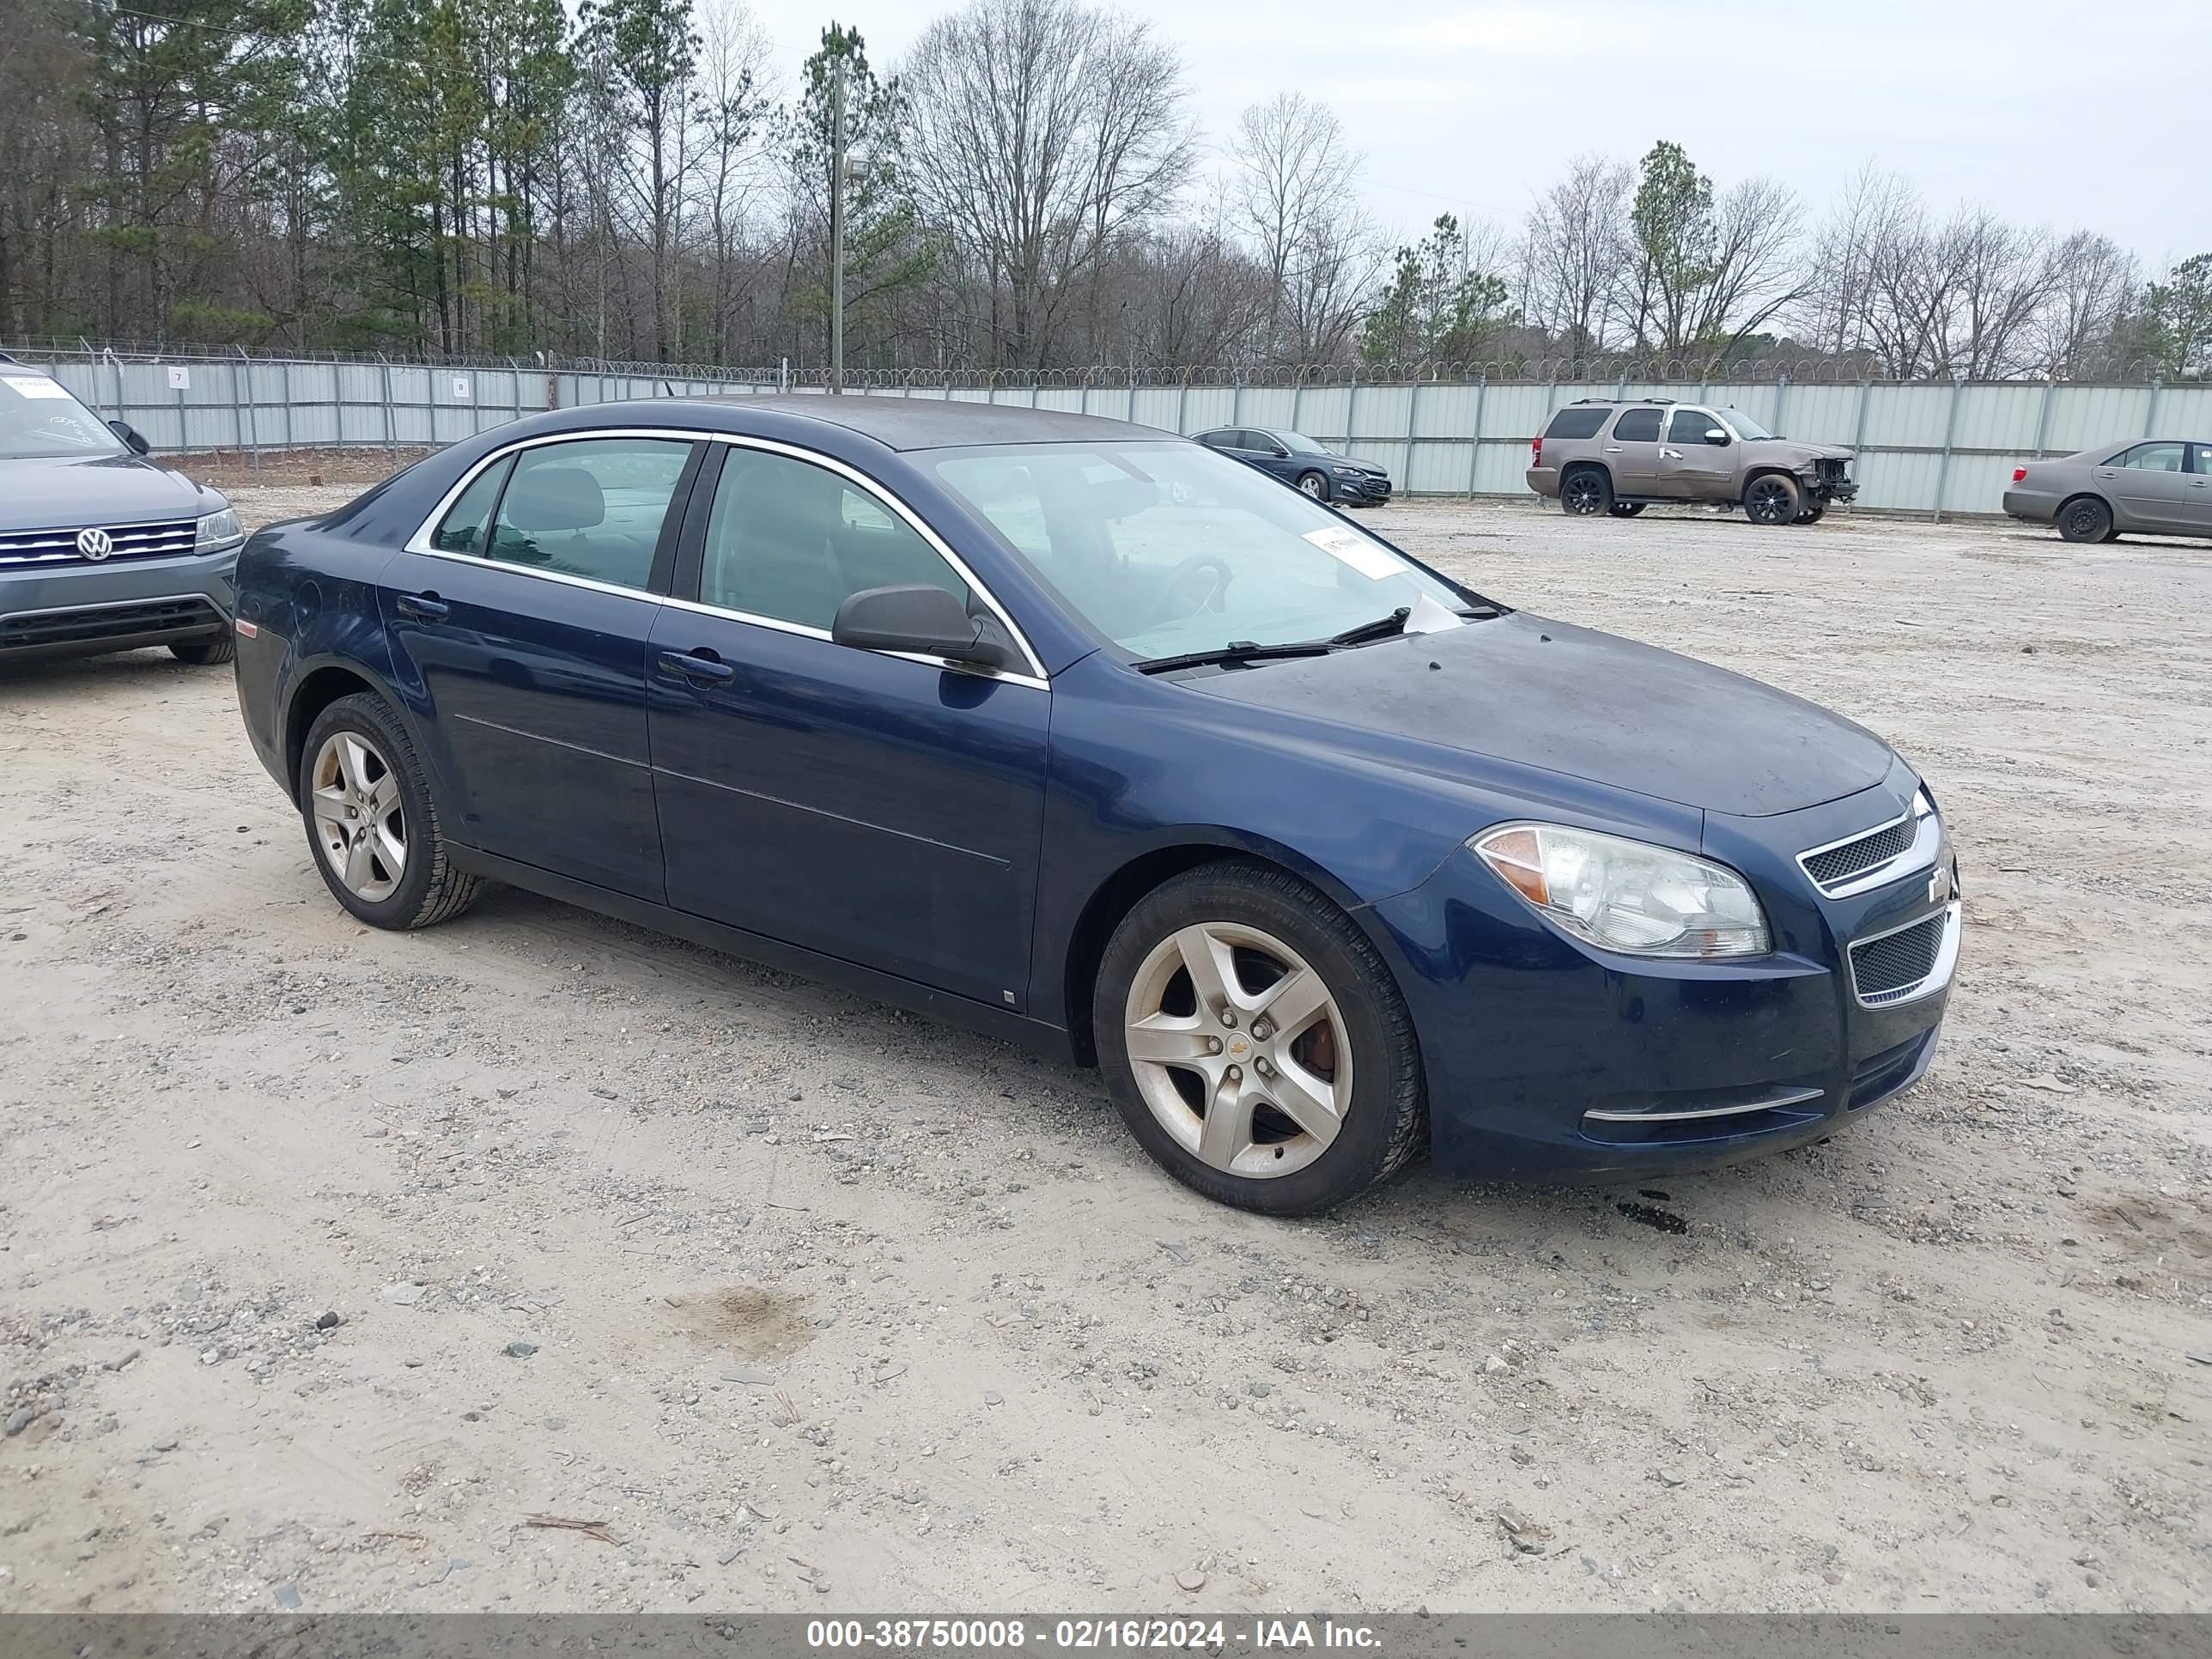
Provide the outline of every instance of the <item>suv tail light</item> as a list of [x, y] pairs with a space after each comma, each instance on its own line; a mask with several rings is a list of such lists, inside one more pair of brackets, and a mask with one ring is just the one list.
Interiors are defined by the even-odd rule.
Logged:
[[1542, 463], [1542, 438], [1540, 434], [1531, 439], [1531, 455], [1530, 466], [1538, 468]]
[[2025, 465], [2016, 466], [2014, 470], [2012, 475], [2012, 482], [2016, 484], [2024, 481], [2027, 473], [2027, 468]]

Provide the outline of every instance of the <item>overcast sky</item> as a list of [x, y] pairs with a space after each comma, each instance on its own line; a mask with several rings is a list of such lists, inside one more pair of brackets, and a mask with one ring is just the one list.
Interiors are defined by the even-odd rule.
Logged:
[[[2136, 0], [2124, 7], [2038, 0], [1579, 0], [1505, 4], [1429, 0], [1121, 0], [1181, 49], [1206, 138], [1218, 144], [1244, 106], [1285, 88], [1330, 103], [1367, 159], [1370, 208], [1389, 227], [1410, 233], [1447, 210], [1516, 223], [1532, 197], [1582, 149], [1638, 156], [1660, 137], [1680, 142], [1717, 185], [1764, 173], [1790, 184], [1817, 215], [1865, 160], [1911, 176], [1936, 203], [1985, 202], [2012, 219], [2103, 231], [2140, 254], [2152, 270], [2212, 246], [2212, 0]], [[878, 64], [903, 52], [944, 0], [811, 0], [860, 28]], [[752, 0], [787, 86], [823, 22], [794, 0]]]

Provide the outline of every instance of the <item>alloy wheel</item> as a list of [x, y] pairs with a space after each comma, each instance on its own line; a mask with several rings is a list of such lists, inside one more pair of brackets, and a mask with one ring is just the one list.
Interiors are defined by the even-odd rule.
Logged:
[[316, 842], [334, 875], [358, 898], [373, 904], [390, 898], [405, 875], [408, 854], [407, 832], [398, 780], [384, 756], [362, 733], [339, 730], [328, 737], [317, 752], [311, 776], [311, 811]]
[[1569, 478], [1563, 488], [1562, 504], [1566, 511], [1571, 514], [1588, 515], [1599, 512], [1603, 505], [1603, 489], [1595, 476], [1587, 472], [1580, 472]]
[[1779, 477], [1769, 476], [1753, 481], [1746, 495], [1747, 514], [1755, 522], [1764, 525], [1782, 525], [1792, 521], [1796, 516], [1797, 504], [1788, 484]]
[[1325, 483], [1318, 474], [1307, 474], [1298, 481], [1297, 488], [1311, 498], [1318, 501], [1325, 498], [1326, 491]]
[[1241, 1176], [1263, 1178], [1288, 1175], [1315, 1162], [1338, 1137], [1352, 1094], [1352, 1056], [1343, 1015], [1319, 972], [1282, 941], [1256, 927], [1216, 921], [1183, 927], [1160, 941], [1146, 957], [1132, 981], [1125, 1012], [1125, 1044], [1137, 1089], [1156, 1120], [1182, 1147], [1214, 1169]]

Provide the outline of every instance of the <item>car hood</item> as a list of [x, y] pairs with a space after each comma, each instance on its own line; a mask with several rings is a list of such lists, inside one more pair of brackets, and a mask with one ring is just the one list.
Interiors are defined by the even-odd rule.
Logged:
[[1743, 441], [1748, 459], [1760, 462], [1778, 462], [1795, 467], [1820, 459], [1838, 459], [1849, 461], [1854, 459], [1854, 452], [1847, 447], [1816, 444], [1778, 438]]
[[220, 511], [227, 504], [220, 495], [161, 465], [132, 454], [0, 459], [0, 531], [67, 528], [198, 516]]
[[1453, 629], [1189, 680], [1191, 689], [1230, 701], [1564, 775], [1712, 812], [1759, 817], [1817, 805], [1881, 783], [1894, 762], [1891, 749], [1872, 732], [1814, 704], [1731, 672], [1626, 639], [1518, 612]]

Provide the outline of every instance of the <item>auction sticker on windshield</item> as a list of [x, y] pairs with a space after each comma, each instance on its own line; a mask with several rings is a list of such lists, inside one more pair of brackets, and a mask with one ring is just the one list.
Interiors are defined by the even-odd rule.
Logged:
[[41, 376], [14, 375], [0, 375], [0, 380], [25, 398], [66, 399], [70, 396], [67, 390], [58, 382]]
[[1388, 550], [1351, 529], [1333, 526], [1306, 532], [1303, 538], [1370, 579], [1378, 580], [1405, 574], [1406, 565]]

